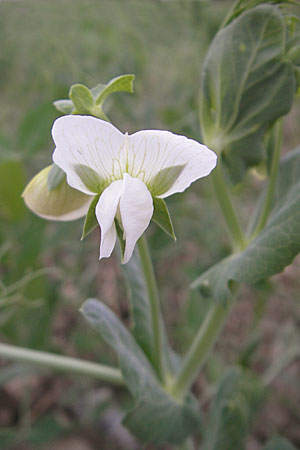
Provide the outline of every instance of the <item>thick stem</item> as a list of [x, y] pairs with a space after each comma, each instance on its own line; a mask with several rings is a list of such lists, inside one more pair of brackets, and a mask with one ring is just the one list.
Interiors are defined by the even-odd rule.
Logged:
[[182, 400], [191, 387], [197, 376], [200, 370], [205, 363], [223, 327], [229, 312], [231, 304], [225, 305], [216, 305], [212, 306], [199, 330], [196, 335], [192, 344], [183, 362], [182, 367], [174, 383], [169, 390], [172, 395], [179, 400]]
[[148, 294], [151, 311], [153, 335], [154, 339], [153, 346], [154, 344], [154, 361], [156, 370], [161, 381], [163, 382], [165, 377], [163, 363], [163, 340], [162, 321], [159, 298], [155, 275], [145, 234], [142, 235], [137, 244], [143, 272]]
[[219, 162], [214, 170], [211, 175], [217, 199], [230, 232], [234, 243], [235, 250], [243, 250], [246, 246], [246, 241], [233, 205], [230, 194], [226, 185], [222, 171], [222, 165], [220, 161]]
[[95, 377], [107, 382], [122, 386], [125, 386], [120, 370], [111, 367], [74, 358], [62, 356], [40, 351], [27, 349], [6, 344], [0, 343], [0, 356], [4, 359], [18, 361], [54, 369], [64, 372]]
[[254, 238], [264, 227], [266, 223], [271, 209], [274, 192], [276, 184], [277, 176], [279, 168], [280, 159], [282, 143], [282, 138], [283, 128], [282, 119], [277, 121], [275, 128], [275, 146], [271, 166], [270, 173], [269, 182], [263, 206], [259, 220], [254, 232], [252, 233]]

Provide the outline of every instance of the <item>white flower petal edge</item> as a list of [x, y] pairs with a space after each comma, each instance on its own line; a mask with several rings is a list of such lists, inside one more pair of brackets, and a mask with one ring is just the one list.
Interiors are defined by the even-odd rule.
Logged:
[[177, 166], [185, 166], [177, 179], [171, 187], [164, 193], [157, 197], [164, 198], [178, 192], [182, 192], [196, 180], [209, 174], [216, 166], [217, 156], [213, 151], [209, 150], [206, 146], [184, 136], [174, 134], [168, 131], [152, 130], [143, 130], [129, 136], [129, 167], [132, 168], [132, 176], [140, 178], [147, 184], [160, 171], [167, 168]]
[[87, 194], [94, 194], [98, 193], [96, 190], [88, 188], [78, 172], [78, 166], [85, 167], [90, 169], [97, 174], [100, 180], [106, 180], [111, 182], [115, 179], [122, 178], [123, 168], [120, 162], [123, 154], [125, 153], [123, 148], [125, 144], [124, 139], [124, 135], [111, 124], [105, 121], [88, 116], [71, 115], [58, 118], [54, 123], [52, 130], [53, 139], [56, 145], [56, 148], [53, 154], [53, 161], [67, 174], [67, 181], [69, 185]]
[[125, 172], [123, 179], [113, 182], [101, 195], [96, 207], [96, 216], [100, 226], [101, 230], [100, 259], [111, 255], [116, 239], [116, 229], [114, 221], [116, 214], [123, 230], [123, 235], [125, 242], [125, 249], [123, 263], [127, 263], [131, 257], [137, 241], [149, 225], [153, 212], [153, 202], [152, 197], [145, 184], [141, 181], [132, 177]]
[[116, 240], [116, 229], [114, 221], [117, 211], [122, 190], [123, 184], [123, 180], [118, 180], [109, 185], [104, 191], [100, 197], [98, 202], [96, 206], [95, 213], [99, 224], [101, 229], [100, 257], [101, 258], [110, 256], [114, 248]]
[[153, 202], [151, 194], [144, 183], [137, 178], [133, 178], [125, 172], [123, 180], [123, 188], [120, 200], [120, 212], [121, 220], [124, 232], [125, 245], [125, 249], [123, 263], [127, 263], [131, 257], [136, 243], [148, 226], [153, 214]]

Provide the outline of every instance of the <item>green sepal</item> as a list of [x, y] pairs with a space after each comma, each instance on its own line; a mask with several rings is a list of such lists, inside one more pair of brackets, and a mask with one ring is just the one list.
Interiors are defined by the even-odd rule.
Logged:
[[[95, 105], [93, 96], [90, 90], [85, 86], [81, 84], [74, 84], [76, 85], [72, 85], [70, 89], [69, 96], [72, 101], [76, 111], [76, 113], [81, 114], [91, 114], [92, 111]], [[74, 115], [75, 111], [73, 111]]]
[[48, 174], [47, 182], [48, 186], [48, 190], [51, 191], [55, 189], [62, 183], [65, 178], [65, 173], [60, 167], [55, 164], [53, 164]]
[[[119, 92], [121, 91], [126, 92], [133, 93], [133, 83], [136, 75], [130, 74], [126, 75], [122, 75], [118, 77], [114, 78], [101, 90], [96, 99], [96, 105], [98, 105], [102, 106], [102, 105], [108, 96], [115, 92]], [[97, 87], [93, 89], [95, 93], [95, 91]]]
[[176, 238], [170, 214], [169, 213], [166, 203], [163, 199], [155, 197], [153, 199], [153, 203], [154, 211], [152, 219], [160, 228], [172, 238], [176, 241]]
[[92, 201], [91, 203], [85, 219], [81, 240], [82, 240], [99, 225], [96, 217], [95, 210], [97, 204], [100, 197], [100, 195], [96, 195]]
[[178, 165], [165, 168], [161, 170], [152, 178], [148, 184], [149, 185], [149, 189], [153, 196], [156, 197], [165, 193], [172, 187], [182, 172], [186, 164], [182, 165]]
[[115, 223], [117, 235], [119, 240], [121, 252], [121, 260], [122, 262], [124, 258], [125, 248], [125, 241], [123, 237], [123, 231], [117, 219], [115, 219]]
[[57, 110], [67, 115], [72, 113], [74, 110], [74, 106], [72, 101], [67, 99], [63, 99], [55, 101], [54, 100], [53, 104]]

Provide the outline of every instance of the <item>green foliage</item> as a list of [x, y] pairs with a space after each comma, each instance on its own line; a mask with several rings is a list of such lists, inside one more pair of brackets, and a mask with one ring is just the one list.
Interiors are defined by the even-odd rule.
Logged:
[[237, 450], [241, 450], [245, 449], [246, 438], [254, 416], [262, 402], [263, 394], [263, 388], [257, 379], [248, 375], [237, 368], [233, 368], [226, 373], [222, 378], [218, 386], [216, 394], [212, 403], [207, 426], [205, 428], [204, 442], [201, 450]]
[[287, 265], [291, 264], [293, 260], [300, 251], [300, 231], [299, 227], [300, 215], [300, 148], [290, 153], [281, 162], [273, 207], [268, 221], [264, 229], [252, 240], [247, 248], [242, 252], [233, 254], [208, 270], [193, 282], [193, 288], [200, 288], [203, 284], [210, 287], [210, 294], [217, 301], [225, 302], [231, 294], [230, 285], [232, 281], [254, 284], [273, 275], [282, 271]]
[[72, 101], [76, 111], [80, 114], [87, 115], [85, 114], [90, 114], [93, 109], [94, 105], [94, 100], [93, 96], [91, 92], [86, 86], [80, 84], [76, 84], [71, 87], [69, 94], [69, 96]]
[[135, 79], [135, 75], [130, 75], [122, 75], [118, 77], [112, 79], [108, 84], [104, 85], [99, 85], [100, 89], [96, 87], [91, 90], [94, 95], [96, 104], [102, 106], [104, 102], [112, 93], [124, 91], [123, 92], [133, 93], [133, 83]]
[[288, 112], [291, 108], [296, 89], [296, 84], [294, 66], [286, 57], [286, 28], [284, 19], [278, 8], [268, 5], [263, 5], [246, 12], [218, 33], [211, 45], [204, 64], [200, 106], [201, 124], [205, 143], [211, 148], [221, 154], [231, 179], [235, 183], [240, 182], [243, 178], [247, 168], [258, 164], [265, 159], [263, 137], [269, 126], [278, 118]]
[[133, 93], [133, 84], [135, 77], [134, 75], [122, 75], [112, 79], [106, 84], [98, 84], [93, 88], [91, 90], [82, 84], [75, 84], [71, 86], [69, 93], [70, 100], [58, 100], [53, 103], [57, 109], [65, 114], [77, 114], [94, 116], [105, 120], [109, 120], [103, 112], [102, 107], [106, 99], [112, 94], [116, 92], [126, 92]]
[[118, 355], [123, 376], [128, 387], [135, 400], [135, 406], [126, 416], [123, 422], [131, 432], [144, 442], [150, 442], [158, 444], [165, 443], [174, 443], [178, 444], [184, 441], [190, 434], [194, 433], [199, 429], [200, 421], [198, 406], [193, 397], [189, 397], [181, 404], [167, 394], [160, 384], [149, 362], [144, 353], [128, 331], [111, 310], [102, 303], [89, 298], [82, 306], [82, 312], [85, 317], [100, 334], [107, 343], [114, 348]]
[[145, 283], [141, 267], [140, 258], [137, 249], [135, 249], [132, 257], [127, 264], [122, 265], [122, 270], [128, 282], [128, 286], [130, 293], [132, 316], [132, 333], [135, 339], [150, 361], [153, 361], [153, 332], [150, 306]]

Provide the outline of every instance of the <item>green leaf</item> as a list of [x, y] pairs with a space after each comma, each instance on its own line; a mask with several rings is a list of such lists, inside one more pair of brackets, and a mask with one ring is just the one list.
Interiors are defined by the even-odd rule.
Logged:
[[91, 92], [86, 86], [79, 84], [74, 84], [76, 85], [72, 85], [70, 89], [69, 96], [73, 103], [78, 114], [85, 114], [89, 115], [93, 109], [94, 107], [94, 100], [93, 96]]
[[65, 178], [65, 173], [60, 167], [55, 164], [53, 164], [48, 174], [47, 182], [48, 184], [48, 190], [51, 191], [58, 187], [63, 181]]
[[102, 336], [105, 341], [114, 348], [119, 357], [121, 370], [126, 383], [135, 400], [135, 408], [128, 413], [124, 420], [124, 425], [144, 443], [150, 442], [158, 445], [168, 443], [180, 444], [191, 434], [198, 430], [200, 420], [197, 402], [190, 395], [182, 405], [172, 398], [160, 385], [151, 365], [142, 350], [129, 332], [109, 308], [97, 300], [89, 299], [83, 304], [82, 311], [86, 318]]
[[101, 106], [104, 102], [108, 96], [115, 92], [125, 91], [126, 92], [133, 93], [133, 84], [135, 77], [135, 75], [123, 75], [113, 79], [106, 85], [104, 89], [101, 90], [96, 100], [96, 104]]
[[91, 92], [95, 101], [95, 103], [97, 99], [100, 94], [106, 87], [106, 86], [107, 85], [103, 84], [100, 83], [95, 86], [95, 87], [91, 89]]
[[22, 191], [24, 187], [26, 179], [23, 166], [21, 162], [17, 160], [5, 160], [0, 162], [0, 218], [12, 221], [19, 221], [25, 213], [25, 209], [23, 201], [21, 197]]
[[278, 436], [274, 437], [263, 447], [263, 450], [296, 450], [296, 447], [291, 443], [287, 440]]
[[249, 245], [243, 252], [233, 254], [211, 268], [194, 281], [192, 288], [200, 288], [209, 286], [211, 296], [217, 301], [225, 301], [231, 294], [230, 286], [233, 281], [243, 283], [254, 284], [275, 274], [280, 272], [289, 265], [300, 251], [300, 147], [294, 151], [289, 153], [281, 162], [272, 211], [265, 227], [262, 231]]
[[131, 301], [131, 305], [133, 321], [132, 333], [136, 340], [147, 356], [149, 360], [153, 360], [153, 332], [151, 316], [151, 311], [145, 283], [141, 267], [141, 263], [137, 249], [136, 247], [131, 258], [127, 264], [121, 266], [129, 285]]
[[92, 201], [86, 216], [83, 228], [81, 239], [82, 240], [90, 233], [99, 225], [96, 217], [95, 210], [95, 209], [100, 197], [100, 195], [96, 195]]
[[287, 16], [286, 19], [288, 33], [287, 34], [286, 52], [287, 58], [291, 60], [295, 65], [300, 66], [300, 19], [295, 16]]
[[154, 211], [152, 219], [158, 226], [172, 238], [176, 241], [176, 238], [172, 222], [166, 203], [163, 199], [155, 197], [153, 199], [153, 203]]
[[263, 142], [263, 137], [266, 130], [276, 119], [285, 114], [290, 110], [296, 90], [296, 83], [294, 67], [292, 63], [286, 59], [285, 45], [286, 29], [285, 23], [280, 10], [276, 7], [268, 5], [262, 5], [244, 13], [217, 34], [211, 45], [204, 64], [200, 106], [201, 123], [205, 144], [217, 152], [222, 153], [222, 157], [231, 179], [235, 183], [241, 181], [247, 168], [258, 164], [265, 158]]
[[178, 165], [176, 166], [168, 167], [161, 170], [150, 180], [148, 184], [150, 192], [152, 193], [153, 197], [159, 196], [167, 192], [174, 184], [184, 169], [185, 165]]
[[233, 368], [222, 377], [212, 404], [207, 425], [205, 431], [203, 446], [201, 449], [206, 450], [244, 450], [247, 436], [249, 428], [258, 409], [261, 405], [263, 397], [263, 388], [256, 378], [246, 374], [237, 368]]
[[[143, 274], [141, 267], [141, 263], [138, 251], [136, 247], [131, 258], [127, 264], [120, 266], [128, 283], [132, 321], [132, 329], [131, 331], [135, 339], [146, 355], [150, 362], [155, 363], [155, 354], [152, 322], [151, 307]], [[177, 372], [180, 362], [179, 358], [171, 349], [169, 345], [167, 335], [163, 327], [163, 343], [164, 349], [163, 353], [165, 370], [169, 372], [170, 376]]]
[[65, 114], [71, 114], [74, 110], [74, 106], [72, 101], [67, 99], [62, 99], [60, 100], [54, 101], [53, 104], [56, 108], [59, 111]]

